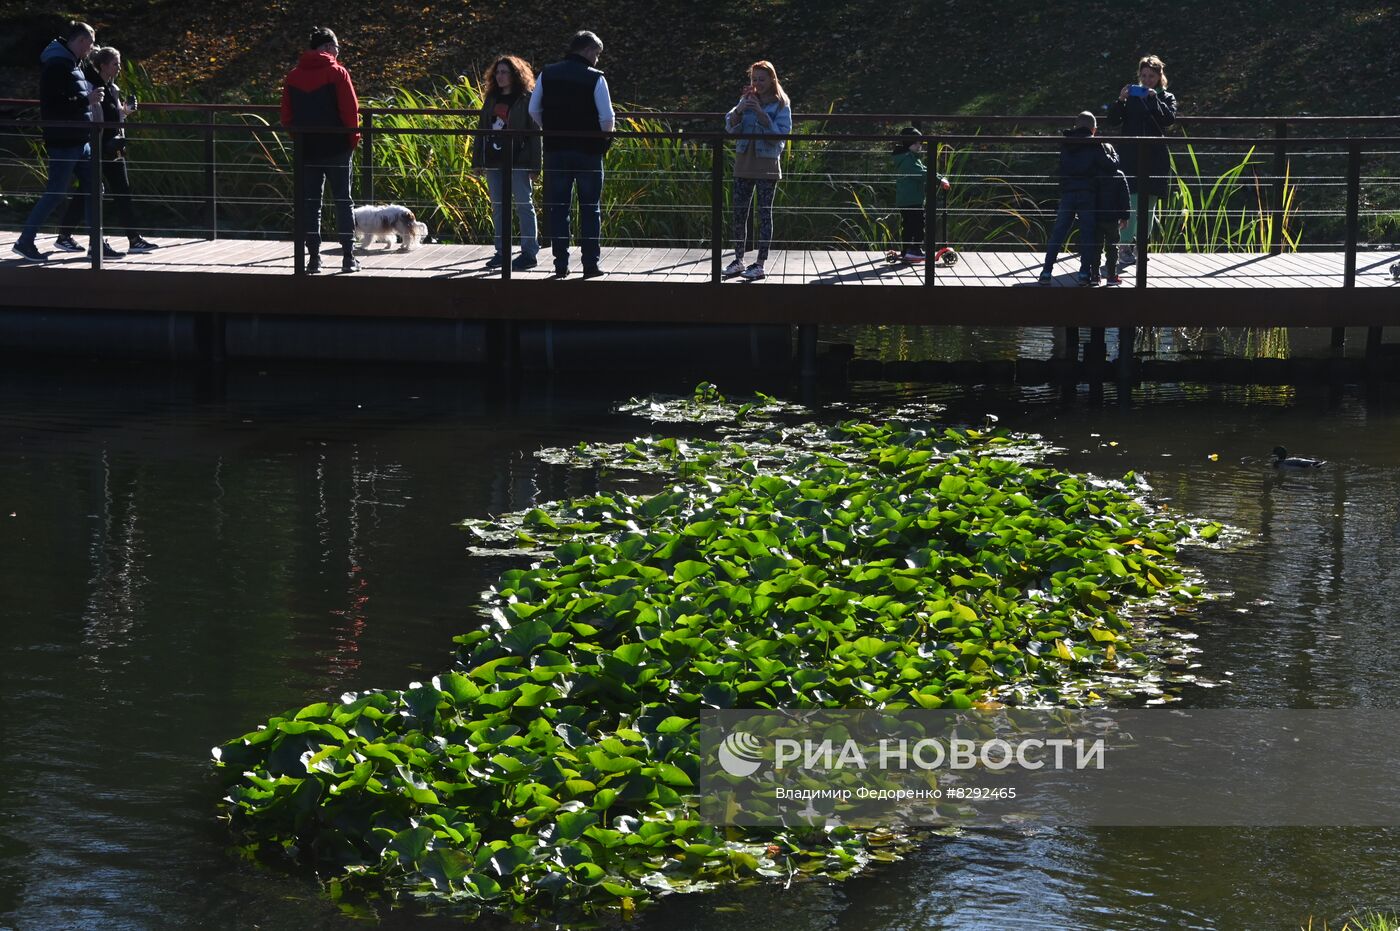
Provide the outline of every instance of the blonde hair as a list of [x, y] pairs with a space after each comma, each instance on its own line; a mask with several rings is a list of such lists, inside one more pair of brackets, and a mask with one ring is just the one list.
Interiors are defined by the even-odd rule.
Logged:
[[758, 69], [765, 70], [772, 77], [772, 92], [784, 107], [791, 107], [790, 100], [781, 86], [776, 68], [769, 60], [758, 60], [748, 67], [748, 73], [751, 79], [754, 71]]
[[108, 46], [98, 48], [90, 54], [90, 59], [93, 65], [99, 67], [113, 61], [119, 60], [121, 56], [119, 50], [113, 47]]
[[1139, 73], [1144, 66], [1149, 68], [1158, 74], [1160, 78], [1159, 82], [1162, 89], [1166, 89], [1168, 85], [1168, 80], [1164, 70], [1164, 62], [1156, 55], [1149, 54], [1142, 57], [1139, 62], [1138, 67]]

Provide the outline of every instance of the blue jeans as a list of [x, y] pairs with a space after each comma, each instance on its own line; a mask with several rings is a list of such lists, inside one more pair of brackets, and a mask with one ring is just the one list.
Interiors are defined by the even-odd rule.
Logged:
[[1079, 231], [1080, 257], [1080, 273], [1089, 275], [1096, 264], [1095, 198], [1093, 192], [1080, 192], [1065, 192], [1061, 194], [1055, 222], [1050, 235], [1042, 276], [1053, 275], [1054, 264], [1077, 218]]
[[[513, 168], [511, 172], [512, 178], [512, 203], [519, 222], [518, 232], [522, 255], [534, 258], [538, 252], [536, 216], [532, 196], [532, 186], [529, 169]], [[495, 246], [497, 255], [508, 255], [509, 251], [503, 244], [503, 232], [508, 222], [505, 215], [501, 168], [486, 168], [486, 173], [495, 229]]]
[[83, 196], [86, 203], [85, 218], [89, 227], [91, 222], [91, 198], [87, 196], [91, 188], [91, 169], [90, 148], [88, 144], [68, 146], [49, 146], [47, 150], [48, 158], [48, 177], [45, 190], [26, 220], [20, 240], [29, 242], [33, 241], [39, 229], [52, 213], [67, 197], [72, 180], [76, 174], [79, 185], [79, 196]]
[[568, 268], [571, 231], [570, 204], [575, 186], [579, 204], [580, 229], [578, 237], [584, 269], [598, 266], [600, 255], [601, 214], [601, 197], [603, 181], [603, 155], [569, 150], [556, 150], [545, 153], [545, 197], [550, 223], [550, 233], [556, 269]]

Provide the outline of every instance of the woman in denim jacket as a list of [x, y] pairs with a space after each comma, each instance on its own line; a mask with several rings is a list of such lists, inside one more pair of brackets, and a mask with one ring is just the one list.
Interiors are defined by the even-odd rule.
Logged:
[[[741, 276], [748, 281], [765, 278], [764, 266], [773, 234], [773, 202], [777, 183], [781, 178], [781, 157], [786, 141], [782, 139], [741, 139], [736, 142], [733, 200], [733, 235], [735, 258], [724, 271], [725, 277]], [[762, 59], [749, 67], [749, 82], [738, 104], [726, 114], [726, 131], [737, 134], [769, 134], [780, 137], [792, 133], [792, 117], [790, 100], [782, 88], [774, 64]], [[759, 218], [757, 262], [746, 266], [744, 262], [750, 204], [756, 193]]]

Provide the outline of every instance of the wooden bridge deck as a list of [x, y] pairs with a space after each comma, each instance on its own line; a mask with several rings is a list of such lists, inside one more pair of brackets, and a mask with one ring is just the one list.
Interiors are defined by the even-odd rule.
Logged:
[[[886, 264], [883, 253], [833, 250], [777, 250], [769, 258], [766, 281], [710, 283], [711, 254], [705, 249], [609, 247], [602, 252], [607, 277], [582, 283], [576, 248], [570, 282], [598, 290], [583, 292], [551, 280], [552, 260], [544, 251], [539, 266], [506, 282], [484, 267], [491, 246], [427, 244], [409, 253], [376, 246], [359, 253], [363, 271], [355, 276], [339, 274], [339, 247], [324, 246], [326, 275], [294, 278], [290, 243], [280, 241], [161, 239], [158, 251], [107, 262], [102, 273], [91, 272], [86, 255], [51, 252], [43, 265], [23, 262], [9, 250], [16, 234], [0, 234], [0, 306], [269, 314], [321, 314], [488, 319], [620, 320], [640, 322], [881, 323], [1060, 325], [1382, 326], [1400, 324], [1400, 287], [1388, 272], [1398, 253], [1370, 251], [1359, 254], [1355, 289], [1343, 289], [1344, 255], [1336, 251], [1278, 255], [1153, 253], [1147, 290], [1132, 289], [1130, 277], [1119, 288], [1075, 288], [1076, 255], [1062, 255], [1053, 289], [1036, 286], [1041, 256], [1030, 252], [965, 252], [956, 266], [938, 268], [934, 291], [923, 288], [923, 268]], [[52, 250], [52, 237], [40, 237], [41, 250]], [[1258, 298], [1242, 299], [1240, 289], [1258, 292]]]

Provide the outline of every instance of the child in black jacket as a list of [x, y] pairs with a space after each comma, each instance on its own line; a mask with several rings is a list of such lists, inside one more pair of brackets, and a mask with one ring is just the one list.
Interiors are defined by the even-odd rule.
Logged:
[[[1093, 255], [1095, 267], [1101, 251], [1105, 257], [1106, 285], [1115, 286], [1121, 283], [1118, 268], [1120, 232], [1127, 226], [1130, 213], [1130, 192], [1128, 182], [1124, 171], [1115, 169], [1110, 173], [1101, 174], [1096, 180], [1095, 220], [1096, 232]], [[1099, 276], [1096, 266], [1092, 276], [1097, 281]], [[1112, 152], [1112, 146], [1105, 144], [1104, 148]]]

